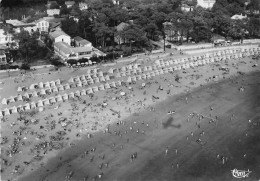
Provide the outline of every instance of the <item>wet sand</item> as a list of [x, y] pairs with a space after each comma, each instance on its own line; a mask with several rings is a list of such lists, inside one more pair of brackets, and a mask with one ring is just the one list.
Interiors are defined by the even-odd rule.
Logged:
[[[29, 181], [48, 180], [66, 180], [66, 176], [72, 171], [70, 180], [89, 180], [98, 179], [98, 174], [103, 174], [101, 180], [150, 180], [237, 180], [231, 175], [231, 170], [236, 168], [240, 170], [249, 170], [253, 172], [245, 180], [256, 180], [260, 179], [260, 79], [260, 73], [256, 72], [249, 75], [240, 76], [230, 79], [224, 80], [219, 83], [206, 85], [196, 89], [192, 93], [173, 96], [165, 101], [155, 105], [155, 111], [146, 111], [132, 115], [119, 124], [114, 124], [110, 126], [109, 133], [95, 133], [92, 138], [83, 138], [79, 141], [75, 141], [75, 146], [61, 151], [44, 166], [19, 180]], [[191, 113], [197, 113], [205, 116], [200, 119], [196, 115], [192, 117]], [[131, 161], [131, 155], [137, 152], [137, 157]], [[242, 92], [238, 90], [242, 85], [246, 89]], [[227, 158], [226, 163], [222, 163], [221, 157]], [[177, 112], [171, 115], [166, 114], [172, 110]], [[214, 122], [209, 123], [210, 119], [206, 117], [213, 118]], [[195, 141], [201, 138], [201, 145]], [[95, 147], [94, 153], [90, 150]], [[83, 152], [88, 151], [86, 155]], [[203, 131], [205, 133], [200, 136]], [[168, 151], [166, 155], [166, 148]]]

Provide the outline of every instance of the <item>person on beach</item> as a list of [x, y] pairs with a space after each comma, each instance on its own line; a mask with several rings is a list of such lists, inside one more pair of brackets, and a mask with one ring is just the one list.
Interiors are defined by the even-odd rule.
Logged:
[[165, 153], [166, 157], [168, 153], [168, 147], [166, 147]]

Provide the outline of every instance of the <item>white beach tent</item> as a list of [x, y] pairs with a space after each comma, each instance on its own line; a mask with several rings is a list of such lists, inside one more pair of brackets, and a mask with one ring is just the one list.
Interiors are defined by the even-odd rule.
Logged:
[[99, 90], [97, 86], [93, 86], [95, 87], [92, 87], [93, 92], [98, 92]]
[[94, 82], [97, 83], [101, 82], [100, 81], [98, 77], [96, 77], [95, 79], [94, 77]]
[[82, 87], [82, 82], [77, 82], [76, 85], [76, 87]]
[[75, 76], [77, 77], [74, 77], [74, 82], [79, 82], [80, 80], [79, 76]]
[[169, 66], [170, 65], [169, 61], [166, 61], [165, 64], [165, 66]]
[[155, 70], [157, 70], [157, 65], [152, 65], [152, 69]]
[[153, 71], [151, 72], [150, 73], [151, 77], [154, 77], [155, 76], [155, 72]]
[[86, 89], [87, 94], [89, 94], [93, 93], [93, 92], [92, 88], [87, 88], [89, 89]]
[[121, 74], [122, 77], [125, 77], [126, 75], [125, 71], [124, 73], [123, 71]]
[[147, 67], [148, 71], [152, 71], [153, 70], [152, 66], [149, 66]]
[[73, 83], [74, 81], [75, 80], [71, 77], [68, 81], [68, 82]]
[[165, 74], [164, 73], [163, 69], [159, 69], [159, 73], [161, 74]]
[[30, 90], [34, 90], [35, 88], [35, 84], [31, 84], [29, 88]]
[[11, 103], [14, 103], [15, 101], [15, 99], [12, 95], [9, 99], [10, 104]]
[[3, 98], [1, 103], [4, 105], [7, 105], [7, 99], [5, 98]]
[[132, 72], [132, 74], [137, 74], [137, 70], [135, 69], [133, 69]]
[[160, 75], [159, 70], [156, 70], [154, 71], [155, 75], [159, 75], [159, 73]]
[[81, 96], [85, 96], [86, 94], [86, 90], [84, 89], [82, 90], [81, 90], [80, 94]]
[[128, 77], [127, 81], [128, 83], [132, 82], [132, 81], [131, 77]]
[[55, 81], [50, 81], [50, 87], [56, 87], [56, 85]]
[[82, 86], [86, 87], [87, 85], [88, 87], [88, 83], [85, 79], [85, 81], [82, 81]]
[[111, 88], [112, 87], [116, 87], [116, 85], [114, 81], [110, 83]]
[[4, 112], [4, 116], [6, 116], [10, 115], [10, 112], [8, 108], [6, 108], [2, 111]]
[[91, 75], [89, 74], [87, 74], [86, 77], [86, 79], [92, 79]]
[[137, 75], [135, 76], [137, 80], [142, 80], [142, 76], [141, 75]]
[[147, 71], [148, 69], [147, 65], [146, 67], [145, 65], [143, 68], [143, 71]]
[[74, 92], [74, 96], [79, 97], [80, 95], [80, 91], [78, 90]]
[[66, 90], [70, 89], [70, 85], [68, 83], [63, 86], [65, 90]]
[[9, 111], [11, 114], [19, 112], [18, 111], [16, 106], [14, 106], [10, 108]]
[[149, 79], [151, 78], [151, 76], [149, 72], [146, 74], [146, 78]]
[[58, 88], [57, 87], [53, 87], [52, 90], [52, 92], [58, 92]]
[[44, 86], [42, 82], [41, 82], [38, 84], [39, 88], [43, 88]]
[[27, 93], [23, 94], [23, 97], [29, 98], [29, 94], [26, 92]]
[[17, 111], [19, 112], [23, 112], [24, 111], [24, 107], [22, 105], [18, 105], [20, 106], [17, 106]]
[[27, 103], [23, 106], [25, 110], [30, 110], [31, 108], [30, 109], [30, 105], [31, 104]]
[[155, 59], [155, 64], [160, 64], [160, 60], [158, 58], [156, 61]]
[[50, 104], [52, 104], [56, 103], [56, 99], [54, 97], [50, 97], [49, 100]]
[[173, 67], [168, 67], [168, 72], [173, 72], [173, 70], [174, 72]]
[[142, 73], [142, 69], [141, 68], [137, 68], [136, 70], [138, 74]]
[[41, 100], [39, 100], [36, 104], [37, 107], [42, 107], [43, 105], [43, 101]]
[[[100, 82], [105, 82], [106, 81], [104, 76], [100, 77]], [[119, 73], [118, 73], [119, 75], [121, 74]]]
[[127, 77], [129, 75], [131, 75], [131, 71], [129, 70], [127, 70], [126, 73]]
[[125, 72], [126, 71], [126, 67], [124, 65], [122, 68], [121, 66], [121, 71]]
[[80, 78], [81, 81], [86, 79], [85, 75], [81, 75]]
[[99, 72], [98, 73], [99, 78], [100, 77], [104, 76], [102, 71], [101, 71]]
[[135, 82], [137, 81], [137, 80], [136, 76], [132, 76], [134, 77], [131, 77], [131, 80]]
[[61, 83], [60, 79], [58, 79], [55, 81], [56, 85], [60, 85]]
[[169, 60], [169, 64], [172, 65], [174, 64], [173, 60]]
[[133, 65], [131, 64], [126, 67], [130, 70], [134, 69], [133, 68]]
[[56, 96], [55, 95], [56, 102], [62, 102], [63, 100], [61, 95], [60, 94]]
[[120, 78], [121, 77], [120, 73], [117, 73], [116, 76], [116, 78]]
[[111, 88], [109, 84], [110, 83], [107, 83], [103, 86], [105, 86], [105, 89], [110, 89]]
[[62, 97], [63, 101], [68, 100], [68, 98], [69, 98], [67, 93], [63, 94]]
[[92, 84], [94, 84], [94, 82], [92, 78], [87, 81], [89, 85]]
[[44, 88], [50, 88], [50, 83], [48, 81], [44, 83]]
[[114, 69], [112, 68], [111, 67], [108, 71], [108, 73], [113, 74], [114, 73]]
[[45, 105], [49, 105], [50, 104], [49, 99], [45, 98], [47, 99], [42, 100], [44, 106]]
[[121, 86], [122, 84], [120, 80], [116, 82], [117, 87], [118, 86]]
[[64, 91], [64, 87], [61, 85], [57, 87], [58, 89], [58, 91]]
[[20, 87], [18, 87], [17, 91], [20, 92], [22, 92], [22, 88]]
[[74, 98], [75, 96], [73, 92], [70, 92], [68, 95], [69, 98]]
[[168, 68], [167, 68], [163, 70], [164, 74], [167, 73], [168, 73]]
[[142, 74], [142, 77], [141, 78], [145, 80], [147, 78], [146, 74]]
[[36, 103], [35, 102], [31, 102], [30, 105], [31, 109], [35, 109], [36, 107]]
[[133, 65], [134, 69], [136, 69], [141, 65], [139, 64], [135, 64]]
[[45, 89], [46, 94], [48, 94], [48, 95], [52, 93], [52, 90], [50, 88], [46, 88], [48, 89]]

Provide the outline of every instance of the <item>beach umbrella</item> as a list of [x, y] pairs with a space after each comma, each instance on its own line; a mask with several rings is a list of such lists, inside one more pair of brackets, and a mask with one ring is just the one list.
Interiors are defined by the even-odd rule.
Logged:
[[10, 108], [9, 111], [11, 114], [19, 112], [18, 111], [16, 106], [14, 106]]
[[98, 92], [99, 90], [97, 86], [93, 86], [95, 87], [92, 87], [93, 92]]
[[7, 105], [7, 99], [5, 98], [2, 99], [2, 104], [5, 105]]
[[56, 85], [55, 81], [50, 81], [49, 84], [50, 82], [50, 87], [56, 87]]
[[86, 95], [86, 90], [84, 88], [82, 91], [81, 89], [80, 95], [82, 96]]
[[48, 81], [44, 83], [44, 88], [50, 88], [50, 83]]
[[60, 85], [61, 83], [60, 79], [58, 79], [55, 81], [56, 85]]
[[86, 89], [87, 94], [89, 94], [93, 93], [93, 92], [92, 88], [87, 88], [89, 89]]
[[31, 102], [30, 105], [31, 109], [35, 109], [36, 107], [36, 103], [35, 102]]
[[76, 92], [75, 90], [74, 96], [79, 97], [80, 95], [80, 91], [78, 89]]
[[30, 109], [30, 105], [31, 104], [27, 103], [23, 106], [25, 110], [30, 110], [31, 108]]
[[63, 88], [66, 90], [70, 89], [70, 85], [68, 83], [64, 85]]
[[68, 95], [69, 98], [74, 98], [75, 96], [73, 92], [70, 92]]
[[20, 92], [22, 92], [22, 88], [20, 87], [18, 87], [17, 91]]
[[63, 100], [61, 95], [60, 94], [56, 96], [55, 95], [56, 102], [62, 102]]
[[41, 82], [38, 84], [39, 88], [43, 88], [44, 86], [45, 85]]
[[104, 85], [106, 89], [110, 89], [111, 88], [109, 84], [110, 83], [107, 83]]
[[10, 115], [10, 110], [7, 108], [6, 108], [2, 111], [4, 112], [4, 116]]
[[94, 79], [95, 84], [96, 83], [99, 83], [100, 81], [98, 77]]
[[45, 98], [47, 99], [42, 100], [43, 104], [45, 105], [49, 105], [50, 104], [49, 99]]
[[114, 74], [114, 69], [112, 68], [111, 67], [108, 71], [108, 73], [112, 74], [113, 72]]
[[82, 82], [79, 82], [75, 85], [78, 87], [82, 87]]
[[114, 81], [110, 83], [111, 88], [112, 87], [116, 87], [116, 85]]
[[93, 79], [90, 79], [87, 81], [89, 85], [91, 84], [95, 84], [94, 83]]
[[67, 99], [69, 98], [67, 93], [66, 93], [62, 95], [62, 98], [65, 102], [65, 100], [69, 100]]
[[74, 81], [73, 77], [72, 79], [71, 77], [68, 81], [68, 82], [73, 83]]

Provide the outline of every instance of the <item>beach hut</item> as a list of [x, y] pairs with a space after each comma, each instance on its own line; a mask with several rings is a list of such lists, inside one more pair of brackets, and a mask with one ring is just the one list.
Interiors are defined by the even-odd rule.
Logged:
[[132, 70], [133, 69], [133, 65], [131, 64], [127, 66], [128, 70]]
[[146, 67], [145, 65], [143, 68], [143, 71], [147, 71], [148, 69], [147, 65]]
[[126, 71], [126, 67], [124, 65], [122, 68], [121, 66], [121, 71], [124, 72]]
[[60, 85], [61, 83], [60, 79], [58, 79], [55, 81], [56, 85]]
[[62, 102], [63, 100], [61, 95], [60, 94], [56, 96], [55, 95], [56, 102]]
[[117, 73], [116, 76], [116, 78], [120, 78], [121, 77], [120, 73]]
[[31, 84], [29, 88], [30, 90], [34, 90], [35, 88], [35, 84]]
[[149, 79], [151, 78], [151, 76], [149, 72], [146, 74], [146, 78]]
[[10, 115], [10, 110], [7, 108], [6, 108], [2, 111], [4, 112], [4, 116], [6, 116]]
[[159, 74], [164, 74], [164, 73], [163, 69], [159, 69]]
[[31, 109], [35, 109], [36, 107], [36, 103], [35, 102], [31, 102], [30, 105]]
[[41, 90], [44, 86], [44, 85], [41, 81], [38, 85], [40, 89], [41, 87]]
[[48, 81], [44, 83], [44, 88], [50, 88], [50, 83]]
[[52, 104], [56, 103], [56, 99], [54, 97], [50, 97], [49, 100], [50, 104]]
[[166, 73], [168, 73], [168, 68], [165, 68], [163, 71], [164, 75]]
[[120, 80], [116, 82], [116, 86], [121, 86], [122, 84], [122, 82]]
[[134, 82], [138, 81], [137, 80], [136, 76], [132, 76], [134, 77], [131, 77], [131, 80]]
[[87, 94], [92, 94], [93, 92], [92, 88], [87, 88], [89, 89], [86, 89]]
[[68, 98], [74, 98], [75, 96], [73, 92], [71, 92], [68, 94]]
[[152, 65], [152, 70], [157, 70], [157, 65]]
[[58, 91], [64, 91], [64, 87], [61, 85], [60, 85], [57, 87]]
[[111, 67], [108, 71], [108, 73], [113, 74], [114, 73], [114, 69], [112, 68]]
[[52, 87], [56, 87], [56, 85], [55, 81], [51, 81], [49, 82], [50, 84], [51, 89]]
[[85, 96], [86, 94], [86, 90], [84, 89], [80, 91], [80, 95], [82, 96]]
[[7, 105], [7, 99], [5, 98], [2, 99], [2, 104], [5, 105]]
[[116, 85], [114, 81], [110, 83], [111, 88], [112, 87], [116, 87]]
[[76, 87], [82, 87], [82, 82], [77, 82], [76, 85]]
[[68, 83], [63, 86], [64, 90], [66, 90], [70, 89], [70, 85]]
[[20, 106], [17, 106], [17, 111], [19, 112], [23, 112], [24, 111], [24, 107], [22, 105], [18, 105]]
[[39, 100], [36, 104], [37, 107], [42, 107], [43, 105], [43, 101], [41, 100]]
[[15, 101], [14, 97], [12, 95], [9, 99], [10, 104], [11, 103], [14, 103]]
[[63, 101], [69, 100], [67, 99], [69, 98], [67, 93], [63, 94], [62, 97]]
[[73, 83], [74, 81], [75, 80], [71, 77], [68, 81], [69, 83]]
[[105, 86], [105, 89], [110, 89], [111, 88], [109, 84], [110, 83], [107, 83], [103, 86]]
[[160, 75], [159, 70], [156, 70], [154, 71], [155, 75], [159, 75], [159, 73]]
[[30, 110], [31, 108], [30, 109], [30, 105], [31, 104], [27, 103], [23, 106], [24, 108], [24, 110]]
[[70, 88], [76, 88], [76, 83], [72, 83], [71, 85], [70, 83]]
[[49, 105], [50, 104], [49, 99], [45, 98], [47, 99], [42, 100], [44, 106], [45, 105]]
[[94, 93], [99, 91], [98, 86], [94, 86], [93, 88], [92, 86], [92, 89]]
[[20, 87], [18, 87], [17, 91], [20, 92], [22, 92], [22, 88]]
[[100, 80], [97, 76], [95, 79], [94, 77], [94, 82], [97, 83], [101, 82], [100, 81]]

